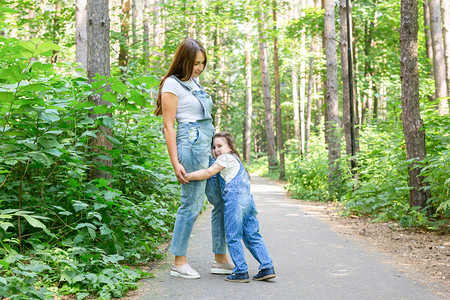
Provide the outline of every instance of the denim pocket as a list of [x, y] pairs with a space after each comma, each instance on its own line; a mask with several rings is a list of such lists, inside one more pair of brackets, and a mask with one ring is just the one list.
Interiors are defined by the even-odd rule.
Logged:
[[199, 127], [193, 124], [189, 126], [188, 133], [188, 142], [192, 145], [193, 145], [198, 141], [200, 133]]

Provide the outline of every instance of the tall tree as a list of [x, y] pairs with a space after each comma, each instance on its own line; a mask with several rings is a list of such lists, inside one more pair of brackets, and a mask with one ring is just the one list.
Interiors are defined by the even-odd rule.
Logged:
[[347, 155], [351, 155], [351, 135], [350, 112], [350, 102], [349, 75], [348, 52], [348, 44], [349, 42], [347, 36], [348, 35], [347, 28], [347, 7], [346, 0], [340, 0], [340, 47], [341, 69], [341, 75], [343, 86], [342, 90], [343, 104], [343, 116], [342, 118], [345, 136], [346, 144], [346, 151]]
[[432, 40], [430, 26], [430, 18], [429, 1], [425, 0], [423, 4], [424, 18], [425, 37], [426, 41], [426, 53], [431, 62], [431, 68], [430, 73], [434, 76], [433, 55]]
[[86, 71], [87, 63], [87, 23], [86, 16], [87, 12], [86, 8], [87, 4], [87, 0], [76, 0], [76, 61], [80, 64], [82, 68]]
[[[245, 162], [249, 165], [251, 164], [251, 160], [250, 156], [251, 150], [251, 140], [252, 118], [252, 86], [251, 59], [252, 45], [250, 31], [250, 23], [247, 19], [244, 24], [245, 32], [245, 40], [244, 44], [245, 60], [245, 83], [246, 87], [245, 98], [245, 110], [244, 131], [244, 143], [243, 141], [244, 149], [243, 154]], [[248, 10], [249, 4], [249, 0], [248, 0], [246, 7], [246, 13]], [[248, 14], [246, 17], [249, 18]]]
[[340, 174], [338, 164], [338, 159], [340, 158], [339, 111], [338, 100], [337, 59], [336, 42], [335, 37], [336, 33], [335, 28], [335, 23], [334, 0], [324, 0], [325, 15], [324, 22], [324, 36], [326, 59], [326, 119], [327, 125], [325, 135], [328, 142], [328, 159], [329, 169], [328, 180], [332, 191], [338, 188], [338, 182], [340, 178]]
[[118, 59], [119, 63], [119, 66], [128, 66], [129, 48], [128, 46], [129, 32], [130, 7], [131, 8], [130, 0], [121, 0], [121, 12], [122, 10], [121, 17], [121, 35], [119, 41], [119, 55]]
[[410, 203], [411, 207], [417, 206], [424, 207], [427, 205], [428, 193], [422, 188], [425, 186], [424, 177], [420, 176], [423, 167], [415, 160], [423, 161], [426, 155], [425, 136], [425, 131], [423, 127], [423, 122], [420, 117], [419, 102], [418, 52], [417, 36], [418, 32], [418, 5], [417, 0], [401, 0], [401, 24], [400, 33], [401, 55], [401, 70], [402, 86], [401, 90], [402, 112], [402, 119], [407, 155], [407, 159], [414, 162], [409, 165], [409, 185], [412, 189], [410, 191]]
[[[110, 56], [109, 33], [110, 28], [109, 9], [109, 0], [87, 0], [87, 72], [89, 84], [95, 81], [94, 77], [98, 74], [102, 76], [110, 76]], [[105, 135], [111, 136], [112, 129], [103, 125], [98, 125], [97, 137], [90, 142], [93, 147], [95, 152], [101, 152], [101, 149], [109, 150], [113, 149], [111, 143]], [[96, 93], [89, 96], [89, 101], [94, 102], [96, 106], [110, 104], [102, 99], [101, 94]], [[92, 169], [92, 178], [108, 178], [112, 176], [108, 173], [100, 168]], [[95, 159], [99, 165], [112, 166], [112, 160]], [[95, 119], [101, 116], [111, 117], [108, 115], [100, 115], [91, 113], [90, 117]], [[108, 91], [109, 87], [104, 88]]]
[[280, 169], [279, 179], [284, 179], [285, 175], [285, 166], [284, 149], [283, 126], [281, 110], [281, 99], [280, 86], [279, 63], [278, 51], [277, 30], [277, 9], [276, 0], [272, 1], [273, 17], [273, 27], [274, 57], [274, 62], [275, 84], [275, 97], [276, 119], [277, 134], [276, 136], [278, 148], [279, 160], [280, 158], [279, 171]]
[[265, 120], [265, 125], [266, 137], [267, 149], [269, 160], [269, 170], [271, 171], [275, 169], [277, 165], [273, 124], [272, 103], [270, 87], [270, 81], [268, 64], [267, 49], [266, 37], [264, 31], [263, 24], [265, 24], [264, 12], [260, 10], [257, 12], [258, 18], [259, 48], [259, 55], [261, 74], [263, 95], [264, 101], [265, 112], [264, 116]]
[[[300, 33], [300, 66], [299, 70], [300, 80], [300, 124], [300, 143], [301, 155], [304, 156], [305, 154], [305, 113], [306, 91], [306, 59], [307, 55], [306, 48], [306, 29], [304, 25]], [[303, 16], [306, 14], [304, 12], [306, 7], [305, 0], [300, 0], [301, 16]]]
[[444, 57], [444, 48], [442, 32], [441, 21], [440, 0], [430, 0], [429, 3], [430, 7], [432, 44], [433, 48], [433, 55], [434, 73], [436, 88], [435, 94], [436, 98], [440, 99], [439, 104], [439, 111], [442, 116], [449, 113], [448, 105], [448, 100], [444, 98], [447, 97], [446, 69]]
[[447, 97], [448, 96], [450, 96], [450, 2], [447, 0], [442, 0], [441, 3], [442, 28], [442, 29], [444, 44], [444, 55], [446, 70]]

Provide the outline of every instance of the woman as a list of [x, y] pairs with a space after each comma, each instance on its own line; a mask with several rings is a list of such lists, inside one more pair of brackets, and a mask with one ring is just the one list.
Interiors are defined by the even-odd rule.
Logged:
[[[191, 279], [200, 278], [200, 274], [187, 263], [186, 254], [190, 235], [194, 224], [203, 205], [205, 192], [209, 201], [214, 207], [212, 214], [212, 241], [215, 258], [211, 271], [214, 274], [231, 274], [233, 268], [227, 260], [224, 228], [224, 213], [223, 202], [217, 177], [206, 180], [189, 182], [185, 178], [186, 173], [206, 168], [214, 162], [211, 152], [212, 139], [214, 135], [211, 113], [213, 104], [210, 97], [196, 81], [205, 68], [207, 60], [206, 51], [198, 41], [188, 38], [179, 45], [168, 71], [160, 83], [155, 115], [163, 115], [164, 132], [168, 151], [177, 179], [181, 184], [181, 205], [178, 209], [170, 251], [176, 256], [169, 275]], [[175, 119], [177, 123], [177, 132], [175, 133]]]

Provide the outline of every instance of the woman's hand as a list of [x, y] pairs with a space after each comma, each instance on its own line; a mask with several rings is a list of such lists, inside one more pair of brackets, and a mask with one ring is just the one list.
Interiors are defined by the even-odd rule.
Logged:
[[183, 166], [179, 163], [178, 163], [174, 165], [175, 176], [176, 174], [177, 180], [182, 184], [186, 184], [190, 182], [185, 178], [186, 172]]

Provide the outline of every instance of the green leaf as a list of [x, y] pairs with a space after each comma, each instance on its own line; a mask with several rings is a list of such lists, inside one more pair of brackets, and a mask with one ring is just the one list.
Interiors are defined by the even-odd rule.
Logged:
[[100, 106], [96, 106], [93, 110], [94, 113], [97, 114], [105, 114], [108, 110], [108, 106], [106, 105], [98, 105]]
[[88, 227], [88, 231], [92, 239], [95, 239], [96, 235], [95, 229], [94, 231], [92, 228]]
[[102, 99], [111, 103], [116, 103], [117, 101], [117, 95], [113, 93], [109, 92], [106, 92], [102, 94]]
[[31, 158], [35, 161], [40, 163], [48, 167], [49, 166], [55, 162], [51, 159], [52, 158], [46, 156], [44, 153], [40, 152], [29, 152], [28, 155]]
[[45, 152], [54, 156], [60, 157], [62, 155], [64, 155], [62, 154], [64, 153], [59, 150], [55, 148], [53, 149], [45, 150]]
[[99, 188], [104, 187], [109, 185], [109, 181], [105, 180], [107, 179], [101, 178], [97, 181], [99, 182], [95, 185]]
[[1, 222], [0, 220], [0, 226], [4, 231], [8, 231], [6, 230], [10, 227], [14, 227], [14, 225], [12, 223], [8, 222]]
[[59, 143], [56, 139], [47, 137], [40, 137], [39, 139], [38, 137], [37, 143], [41, 145], [43, 147], [47, 149], [54, 149], [52, 148], [60, 149], [64, 147], [63, 145]]
[[20, 149], [20, 148], [12, 144], [2, 144], [4, 145], [0, 145], [0, 152], [3, 152], [5, 154], [7, 153], [16, 151]]
[[136, 105], [141, 106], [146, 106], [146, 100], [144, 96], [137, 92], [133, 90], [130, 91], [131, 97], [131, 101], [133, 101]]
[[91, 85], [95, 90], [97, 90], [107, 83], [109, 81], [105, 80], [99, 80], [92, 82]]
[[60, 120], [59, 116], [56, 114], [52, 112], [42, 112], [38, 114], [40, 119], [50, 122], [55, 122]]
[[45, 225], [41, 222], [35, 218], [31, 216], [27, 215], [22, 215], [27, 221], [31, 226], [38, 228], [47, 229]]
[[47, 42], [44, 42], [38, 45], [35, 52], [35, 55], [39, 55], [45, 53], [43, 52], [52, 51], [58, 51], [62, 48], [50, 41]]
[[0, 92], [0, 103], [10, 103], [14, 102], [15, 98], [15, 97], [14, 93], [10, 92]]
[[158, 86], [159, 82], [158, 80], [153, 77], [140, 77], [133, 79], [141, 83], [145, 83], [147, 88], [150, 88]]
[[74, 202], [73, 200], [73, 205], [72, 205], [76, 212], [80, 211], [81, 210], [86, 210], [84, 209], [88, 208], [88, 204], [84, 203], [80, 201], [75, 200]]
[[115, 124], [115, 122], [114, 118], [105, 116], [106, 117], [102, 117], [102, 124], [108, 127], [109, 128], [113, 128]]
[[128, 88], [122, 81], [118, 80], [111, 84], [111, 90], [112, 90], [118, 93], [122, 94], [126, 94]]
[[49, 87], [41, 83], [34, 83], [36, 84], [31, 84], [24, 86], [19, 87], [19, 90], [26, 91], [38, 91], [42, 92], [46, 91], [50, 89]]
[[113, 137], [106, 134], [103, 135], [112, 143], [116, 145], [121, 145], [121, 142], [116, 139]]
[[3, 266], [4, 269], [8, 270], [9, 268], [9, 263], [4, 260], [0, 260], [0, 265]]
[[79, 223], [75, 228], [75, 230], [81, 229], [86, 227], [91, 228], [95, 230], [96, 228], [96, 226], [90, 223]]

